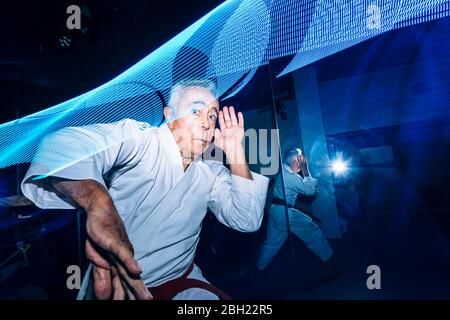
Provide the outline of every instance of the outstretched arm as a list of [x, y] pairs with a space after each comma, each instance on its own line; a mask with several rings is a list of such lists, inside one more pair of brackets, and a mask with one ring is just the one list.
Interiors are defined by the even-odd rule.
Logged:
[[133, 247], [127, 236], [122, 220], [119, 215], [108, 192], [103, 185], [94, 180], [85, 180], [77, 181], [50, 177], [52, 186], [58, 194], [85, 210], [87, 214], [86, 228], [88, 237], [86, 244], [86, 256], [94, 265], [93, 273], [95, 294], [100, 299], [126, 299], [149, 299], [152, 297], [139, 277], [141, 271], [139, 265], [133, 257]]

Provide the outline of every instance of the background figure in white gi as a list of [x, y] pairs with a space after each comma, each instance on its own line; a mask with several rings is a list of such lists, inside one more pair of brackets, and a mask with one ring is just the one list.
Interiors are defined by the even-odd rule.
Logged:
[[[284, 158], [283, 168], [284, 178], [284, 186], [288, 208], [290, 231], [302, 240], [311, 251], [323, 261], [329, 261], [333, 254], [333, 251], [322, 232], [319, 226], [310, 217], [293, 207], [296, 201], [297, 195], [301, 194], [305, 196], [314, 196], [317, 190], [317, 180], [311, 176], [309, 171], [306, 157], [302, 154], [300, 149], [294, 148], [287, 151]], [[269, 213], [266, 238], [260, 250], [257, 262], [257, 269], [264, 270], [285, 242], [288, 236], [285, 209], [284, 205], [285, 201], [282, 175], [279, 173], [276, 178], [274, 187], [272, 204], [270, 208]], [[298, 173], [302, 173], [303, 177]]]
[[[73, 208], [80, 207], [87, 212], [87, 229], [86, 255], [93, 265], [94, 294], [100, 299], [152, 299], [151, 294], [147, 287], [153, 288], [185, 276], [206, 282], [199, 268], [193, 264], [203, 218], [208, 208], [220, 222], [234, 229], [245, 232], [255, 231], [260, 227], [268, 184], [268, 178], [249, 171], [242, 144], [244, 133], [244, 121], [242, 113], [236, 114], [233, 107], [225, 107], [220, 112], [213, 82], [205, 80], [182, 80], [173, 86], [168, 107], [164, 108], [166, 123], [157, 128], [129, 119], [110, 124], [104, 124], [67, 128], [50, 136], [41, 143], [36, 159], [44, 159], [31, 165], [22, 183], [22, 192], [40, 208]], [[230, 169], [225, 168], [221, 162], [203, 159], [201, 156], [214, 137], [214, 144], [225, 152]], [[192, 288], [177, 293], [173, 299], [217, 299], [216, 295], [204, 289]], [[93, 150], [100, 150], [49, 174], [47, 166], [66, 162], [72, 150]], [[67, 148], [54, 150], [54, 146], [63, 144]], [[44, 179], [32, 179], [43, 175], [50, 175]], [[218, 118], [220, 130], [214, 127]]]

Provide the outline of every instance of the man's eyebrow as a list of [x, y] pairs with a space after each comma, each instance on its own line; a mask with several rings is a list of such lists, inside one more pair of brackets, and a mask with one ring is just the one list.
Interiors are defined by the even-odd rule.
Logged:
[[[200, 104], [204, 106], [206, 106], [206, 103], [204, 101], [200, 100], [194, 100], [196, 101], [192, 101], [191, 104], [191, 105], [195, 105]], [[218, 116], [219, 112], [218, 109], [215, 107], [214, 106], [211, 110], [215, 112]]]
[[204, 101], [200, 100], [196, 100], [190, 103], [194, 105], [195, 104], [202, 104], [204, 107], [206, 105]]

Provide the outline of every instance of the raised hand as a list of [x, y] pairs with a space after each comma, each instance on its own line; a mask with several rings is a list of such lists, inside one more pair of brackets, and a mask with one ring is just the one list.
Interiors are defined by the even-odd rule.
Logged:
[[237, 117], [233, 106], [229, 107], [224, 107], [223, 110], [219, 111], [219, 123], [220, 129], [215, 129], [215, 138], [214, 142], [216, 146], [222, 149], [226, 154], [230, 162], [234, 162], [238, 160], [238, 157], [243, 150], [242, 142], [244, 137], [244, 121], [243, 114], [240, 112], [238, 112]]
[[225, 152], [230, 169], [232, 174], [252, 180], [252, 176], [250, 172], [245, 158], [245, 154], [242, 142], [244, 138], [244, 121], [243, 114], [240, 112], [236, 115], [234, 107], [224, 107], [222, 111], [219, 112], [219, 123], [220, 129], [215, 129], [215, 145], [220, 148]]

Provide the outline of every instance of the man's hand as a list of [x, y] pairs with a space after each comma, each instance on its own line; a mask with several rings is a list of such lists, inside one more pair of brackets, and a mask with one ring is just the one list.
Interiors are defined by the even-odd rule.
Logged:
[[242, 143], [244, 136], [244, 121], [243, 114], [240, 112], [236, 115], [234, 107], [224, 107], [223, 110], [219, 111], [219, 123], [220, 129], [215, 128], [214, 142], [216, 146], [222, 149], [225, 153], [230, 166], [231, 173], [248, 179], [252, 179], [245, 157], [244, 149]]
[[152, 299], [151, 295], [139, 276], [142, 271], [133, 256], [133, 248], [129, 240], [121, 218], [118, 214], [107, 190], [97, 181], [91, 180], [72, 181], [51, 177], [51, 183], [57, 193], [84, 209], [87, 214], [86, 228], [88, 237], [86, 244], [86, 256], [93, 264], [94, 288], [97, 299]]
[[297, 159], [298, 161], [299, 167], [302, 172], [305, 178], [310, 176], [310, 172], [309, 171], [307, 158], [303, 155], [299, 155]]
[[122, 300], [127, 298], [132, 300], [139, 299], [152, 299], [150, 294], [139, 276], [142, 271], [133, 256], [133, 247], [127, 236], [123, 223], [121, 219], [116, 212], [107, 213], [103, 212], [90, 212], [87, 219], [86, 226], [88, 237], [86, 244], [86, 253], [87, 257], [94, 265], [93, 272], [95, 293], [98, 299], [117, 299]]
[[214, 143], [225, 152], [230, 159], [230, 161], [235, 159], [237, 154], [242, 148], [242, 143], [244, 136], [244, 121], [242, 113], [239, 111], [237, 117], [233, 106], [230, 107], [224, 107], [223, 110], [219, 111], [219, 123], [220, 129], [215, 128], [215, 138]]

